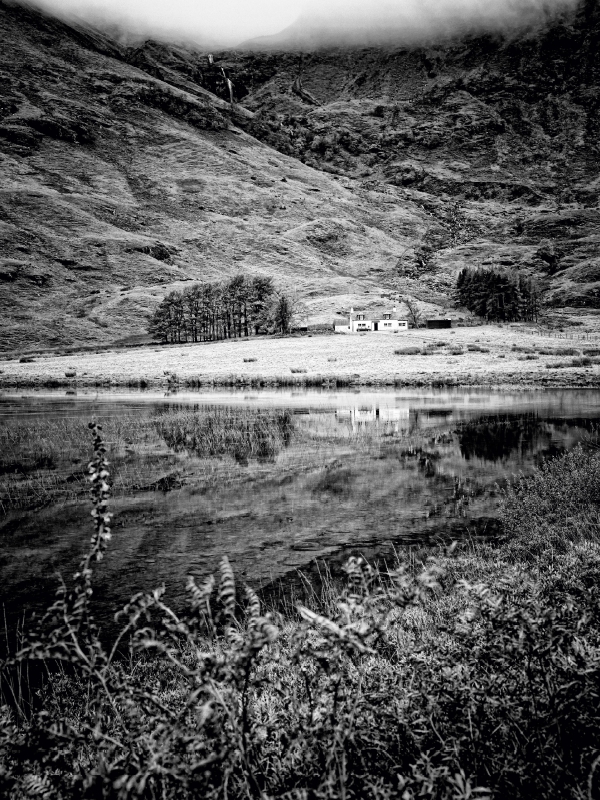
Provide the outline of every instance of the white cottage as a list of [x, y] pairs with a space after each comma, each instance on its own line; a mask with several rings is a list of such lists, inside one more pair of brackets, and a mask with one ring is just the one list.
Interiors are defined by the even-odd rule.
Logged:
[[369, 332], [392, 333], [408, 330], [408, 321], [396, 318], [396, 308], [391, 312], [385, 312], [373, 315], [369, 320], [364, 313], [357, 313], [355, 317], [353, 316], [354, 312], [351, 307], [349, 319], [334, 323], [334, 331], [340, 333], [356, 333]]

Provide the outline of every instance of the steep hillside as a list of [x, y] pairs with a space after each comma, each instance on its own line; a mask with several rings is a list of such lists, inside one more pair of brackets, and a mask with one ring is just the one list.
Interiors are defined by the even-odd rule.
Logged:
[[[459, 267], [497, 264], [540, 276], [549, 305], [600, 308], [599, 116], [598, 15], [591, 1], [574, 16], [510, 41], [476, 38], [435, 47], [403, 49], [323, 50], [309, 53], [237, 51], [209, 55], [155, 42], [127, 49], [97, 31], [65, 24], [28, 9], [0, 2], [0, 347], [5, 350], [122, 340], [143, 333], [146, 314], [165, 293], [187, 281], [225, 277], [240, 271], [267, 274], [296, 291], [307, 301], [311, 321], [324, 321], [352, 305], [367, 309], [399, 294], [413, 294], [438, 313], [451, 305], [451, 288]], [[233, 80], [237, 101], [232, 110], [224, 74]]]
[[4, 351], [40, 346], [115, 341], [143, 332], [146, 314], [166, 292], [190, 280], [215, 279], [244, 271], [269, 275], [306, 298], [313, 318], [327, 320], [370, 292], [378, 299], [382, 283], [374, 277], [392, 270], [403, 248], [425, 229], [425, 212], [414, 204], [399, 203], [398, 189], [371, 193], [352, 181], [335, 178], [265, 146], [237, 126], [249, 124], [252, 115], [240, 108], [231, 115], [229, 105], [201, 88], [172, 74], [170, 83], [126, 62], [142, 60], [99, 34], [73, 28], [23, 8], [2, 4], [0, 8], [0, 173], [0, 345]]
[[[233, 79], [241, 105], [257, 113], [248, 130], [281, 151], [328, 173], [349, 176], [374, 189], [400, 188], [401, 202], [421, 204], [428, 213], [425, 236], [411, 245], [399, 263], [400, 288], [405, 288], [402, 275], [420, 275], [429, 285], [436, 274], [446, 275], [462, 264], [506, 266], [540, 276], [548, 305], [600, 308], [599, 212], [600, 182], [600, 19], [597, 0], [584, 0], [576, 10], [545, 22], [544, 26], [506, 37], [477, 36], [411, 48], [361, 49], [323, 48], [309, 52], [248, 51], [219, 53], [215, 63]], [[226, 97], [224, 83], [213, 88]], [[187, 56], [193, 64], [202, 63], [198, 56]]]

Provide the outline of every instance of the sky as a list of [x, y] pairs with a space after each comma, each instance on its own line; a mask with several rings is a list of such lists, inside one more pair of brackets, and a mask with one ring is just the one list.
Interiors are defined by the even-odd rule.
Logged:
[[66, 17], [74, 16], [95, 24], [119, 25], [136, 35], [230, 46], [255, 37], [276, 34], [292, 24], [314, 30], [327, 30], [329, 36], [339, 37], [340, 42], [358, 40], [367, 32], [370, 41], [379, 39], [383, 42], [395, 37], [409, 39], [472, 25], [479, 29], [495, 29], [529, 23], [544, 12], [576, 5], [579, 0], [32, 0], [38, 5]]

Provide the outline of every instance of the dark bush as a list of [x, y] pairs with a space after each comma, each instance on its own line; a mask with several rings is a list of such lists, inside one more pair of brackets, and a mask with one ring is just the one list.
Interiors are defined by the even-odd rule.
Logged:
[[510, 546], [519, 560], [526, 562], [549, 550], [563, 552], [567, 551], [569, 542], [578, 542], [584, 539], [596, 539], [598, 531], [598, 515], [600, 511], [600, 453], [596, 451], [586, 451], [579, 447], [569, 453], [544, 463], [533, 476], [522, 476], [513, 483], [504, 500], [502, 511], [503, 524], [513, 535]]

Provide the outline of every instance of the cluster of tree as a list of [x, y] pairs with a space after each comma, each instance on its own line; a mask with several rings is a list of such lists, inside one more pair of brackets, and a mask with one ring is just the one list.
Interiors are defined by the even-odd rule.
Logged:
[[212, 341], [216, 340], [247, 337], [261, 333], [289, 333], [299, 310], [295, 299], [275, 289], [271, 277], [250, 277], [240, 274], [224, 282], [209, 282], [191, 285], [182, 291], [173, 291], [162, 300], [149, 319], [148, 332], [164, 343]]
[[477, 315], [492, 321], [537, 321], [539, 310], [539, 293], [535, 282], [529, 278], [524, 278], [518, 274], [512, 274], [499, 270], [476, 269], [464, 268], [458, 275], [456, 290], [456, 301]]

